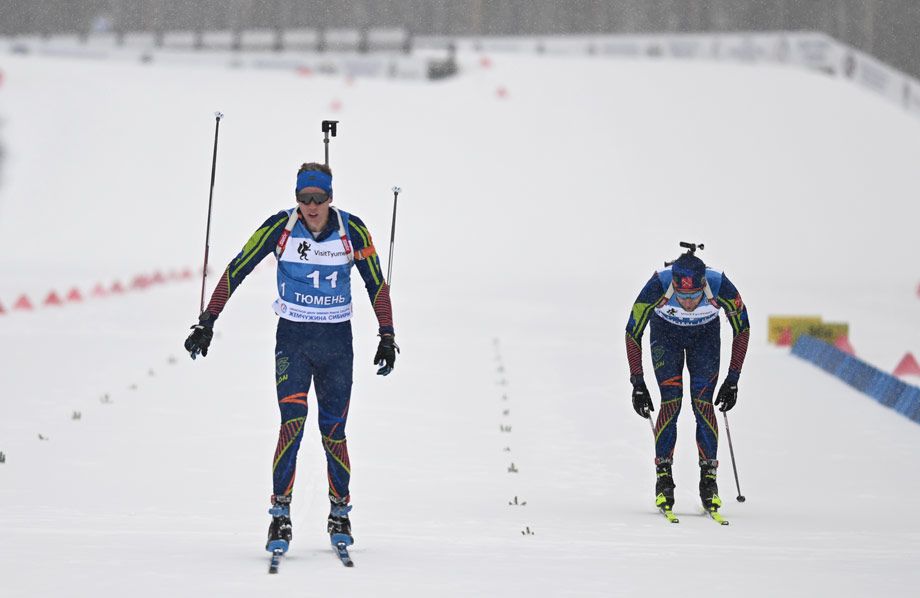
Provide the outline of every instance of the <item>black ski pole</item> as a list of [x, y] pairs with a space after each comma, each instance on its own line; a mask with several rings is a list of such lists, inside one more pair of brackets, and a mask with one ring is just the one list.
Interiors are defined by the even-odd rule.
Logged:
[[746, 498], [741, 494], [737, 468], [736, 466], [731, 437], [730, 430], [727, 418], [727, 412], [723, 412], [724, 419], [729, 446], [731, 459], [736, 483], [736, 487], [738, 491], [738, 495], [735, 499], [739, 502], [745, 502]]
[[325, 166], [329, 166], [329, 141], [330, 133], [332, 137], [337, 136], [337, 125], [339, 121], [323, 120], [322, 123], [322, 131], [324, 134], [325, 158]]
[[207, 268], [209, 253], [209, 237], [213, 195], [216, 172], [216, 163], [218, 143], [219, 126], [221, 118], [225, 115], [218, 111], [215, 114], [216, 123], [215, 128], [213, 152], [211, 173], [209, 198], [204, 257], [202, 272], [202, 279], [200, 305], [199, 313], [204, 312], [204, 303], [206, 283]]
[[395, 240], [396, 218], [398, 195], [401, 191], [401, 187], [395, 186], [392, 189], [394, 196], [393, 210], [391, 232], [391, 237], [388, 261], [387, 285], [390, 286], [393, 258]]

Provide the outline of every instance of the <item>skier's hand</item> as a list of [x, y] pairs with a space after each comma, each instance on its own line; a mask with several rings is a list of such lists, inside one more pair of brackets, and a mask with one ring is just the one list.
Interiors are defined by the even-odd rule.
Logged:
[[195, 325], [191, 326], [192, 331], [186, 340], [184, 344], [185, 349], [189, 352], [192, 359], [195, 360], [199, 352], [203, 357], [207, 355], [209, 346], [213, 336], [213, 320], [208, 312], [204, 312], [199, 318], [199, 323]]
[[383, 334], [380, 338], [377, 351], [374, 358], [374, 365], [380, 366], [377, 372], [378, 375], [385, 376], [392, 372], [395, 366], [396, 354], [400, 351], [398, 345], [396, 345], [394, 335], [390, 334]]
[[632, 399], [633, 407], [637, 414], [644, 418], [649, 418], [651, 411], [655, 410], [649, 393], [643, 378], [635, 378], [632, 380], [633, 386]]
[[737, 400], [738, 387], [736, 381], [726, 379], [721, 386], [714, 402], [715, 405], [722, 405], [718, 408], [723, 412], [726, 412], [734, 407]]

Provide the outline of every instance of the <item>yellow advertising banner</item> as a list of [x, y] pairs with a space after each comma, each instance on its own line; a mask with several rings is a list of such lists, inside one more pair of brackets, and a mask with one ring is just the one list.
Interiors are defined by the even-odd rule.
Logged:
[[822, 321], [821, 316], [770, 316], [768, 319], [768, 342], [772, 343], [776, 343], [785, 329], [790, 329], [794, 338], [797, 337], [796, 330], [801, 329], [806, 326], [820, 325]]
[[[822, 324], [808, 326], [798, 334], [806, 334], [832, 344], [840, 337], [848, 338], [848, 323], [820, 323]], [[793, 343], [797, 339], [798, 335], [793, 332]]]
[[801, 334], [806, 334], [812, 336], [828, 343], [832, 343], [841, 336], [848, 338], [848, 323], [824, 323], [820, 316], [769, 316], [768, 321], [768, 342], [777, 343], [785, 330], [789, 330], [791, 343], [795, 342]]

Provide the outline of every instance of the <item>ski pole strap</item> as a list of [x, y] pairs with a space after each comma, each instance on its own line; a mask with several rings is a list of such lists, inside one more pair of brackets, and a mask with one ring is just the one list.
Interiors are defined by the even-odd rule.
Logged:
[[708, 282], [708, 278], [704, 277], [704, 282], [703, 287], [704, 293], [707, 299], [711, 305], [717, 309], [720, 307], [715, 299]]
[[338, 232], [346, 254], [350, 263], [356, 259], [352, 249], [351, 244], [348, 238], [345, 227], [344, 220], [337, 208], [330, 206], [330, 208], [337, 216], [339, 224]]
[[704, 278], [703, 290], [705, 295], [708, 300], [713, 301], [714, 297], [708, 282], [708, 278]]
[[674, 288], [673, 284], [669, 284], [666, 289], [663, 296], [658, 300], [656, 307], [660, 308], [669, 302], [674, 293]]
[[276, 256], [279, 260], [285, 248], [288, 239], [292, 230], [296, 224], [298, 217], [298, 208], [295, 207], [290, 216], [283, 231], [282, 232], [275, 249]]

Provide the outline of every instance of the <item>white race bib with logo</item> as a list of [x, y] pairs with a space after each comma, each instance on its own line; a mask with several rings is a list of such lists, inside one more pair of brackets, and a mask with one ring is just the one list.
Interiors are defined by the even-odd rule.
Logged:
[[285, 244], [284, 250], [278, 260], [277, 273], [278, 297], [272, 307], [279, 317], [293, 321], [335, 323], [349, 320], [352, 315], [352, 304], [350, 286], [351, 261], [340, 238], [334, 233], [322, 242], [314, 240], [302, 223], [298, 222]]

